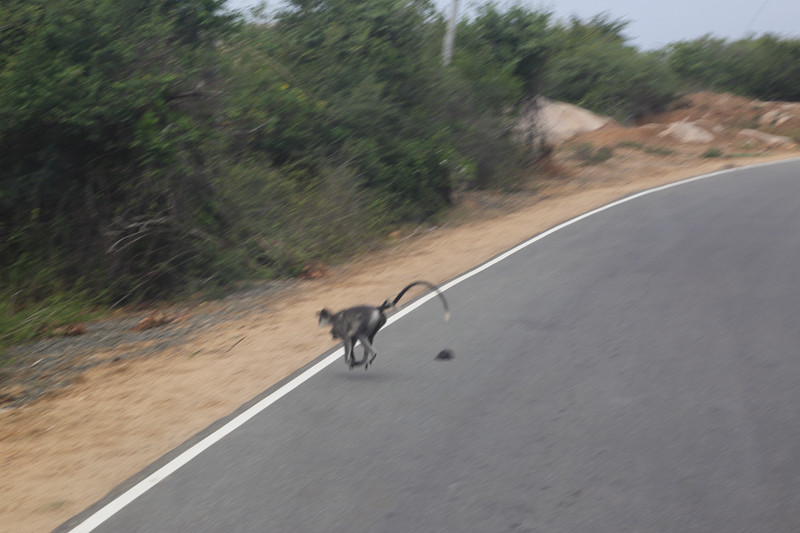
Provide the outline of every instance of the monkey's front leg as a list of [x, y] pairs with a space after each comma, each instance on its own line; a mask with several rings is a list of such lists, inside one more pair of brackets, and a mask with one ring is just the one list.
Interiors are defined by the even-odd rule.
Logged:
[[344, 357], [345, 363], [349, 365], [351, 370], [354, 365], [354, 352], [353, 354], [354, 347], [354, 340], [348, 336], [343, 339]]

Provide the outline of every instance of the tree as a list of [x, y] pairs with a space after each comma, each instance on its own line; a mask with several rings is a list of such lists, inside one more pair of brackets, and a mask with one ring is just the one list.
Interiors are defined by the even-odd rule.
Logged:
[[800, 101], [800, 40], [785, 40], [768, 34], [760, 37], [752, 37], [732, 42], [707, 36], [695, 40], [675, 43], [666, 48], [665, 52], [670, 67], [689, 88], [701, 87], [722, 91], [729, 91], [755, 98], [770, 100]]
[[[159, 285], [202, 254], [195, 245], [173, 246], [189, 235], [205, 234], [198, 222], [198, 211], [208, 210], [200, 193], [204, 188], [200, 145], [205, 142], [199, 118], [206, 112], [211, 93], [204, 88], [213, 80], [214, 40], [233, 25], [233, 17], [221, 11], [225, 0], [149, 0], [133, 3], [117, 0], [27, 0], [6, 4], [2, 12], [3, 39], [0, 45], [0, 167], [4, 168], [0, 183], [0, 268], [31, 269], [31, 262], [57, 264], [58, 277], [70, 284], [94, 270], [113, 287], [111, 293], [124, 294], [137, 284], [158, 290]], [[147, 276], [153, 283], [140, 283]]]
[[576, 104], [598, 112], [611, 115], [621, 120], [627, 120], [662, 109], [668, 103], [674, 99], [676, 88], [674, 77], [661, 55], [654, 53], [644, 53], [627, 44], [623, 33], [626, 23], [619, 21], [610, 21], [606, 16], [598, 16], [586, 23], [573, 18], [569, 25], [556, 27], [555, 44], [556, 52], [550, 60], [544, 82], [543, 92], [548, 97]]
[[[392, 212], [398, 219], [426, 217], [440, 209], [451, 199], [448, 169], [442, 163], [450, 149], [444, 125], [437, 121], [430, 104], [437, 99], [441, 76], [438, 54], [439, 30], [443, 23], [428, 0], [378, 0], [370, 2], [351, 2], [347, 0], [307, 1], [291, 1], [287, 9], [277, 15], [275, 25], [265, 32], [272, 61], [281, 67], [275, 71], [284, 77], [280, 84], [301, 92], [311, 101], [325, 103], [313, 119], [318, 121], [313, 130], [318, 133], [328, 157], [342, 161], [358, 169], [363, 186], [386, 195]], [[315, 141], [307, 137], [300, 145], [310, 145]]]
[[482, 67], [477, 71], [470, 71], [473, 77], [479, 70], [487, 78], [497, 78], [499, 73], [506, 73], [516, 78], [520, 85], [516, 97], [520, 97], [519, 91], [526, 95], [534, 95], [538, 93], [542, 76], [548, 59], [552, 53], [551, 33], [549, 26], [552, 16], [551, 12], [536, 12], [517, 4], [502, 12], [495, 3], [490, 3], [479, 7], [477, 15], [473, 20], [462, 22], [459, 32], [459, 42], [462, 48], [461, 68], [469, 69], [470, 62], [478, 62]]

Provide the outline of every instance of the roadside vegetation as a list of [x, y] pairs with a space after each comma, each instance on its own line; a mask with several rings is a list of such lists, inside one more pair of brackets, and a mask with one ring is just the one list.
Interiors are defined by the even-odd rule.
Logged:
[[[763, 99], [800, 100], [800, 41], [764, 36], [733, 42], [706, 37], [653, 51], [638, 51], [625, 36], [626, 22], [599, 16], [590, 20], [556, 21], [550, 12], [487, 3], [459, 25], [453, 64], [442, 67], [441, 48], [446, 21], [428, 0], [290, 0], [281, 10], [243, 16], [226, 11], [224, 0], [6, 0], [0, 7], [0, 350], [93, 313], [121, 305], [229, 286], [239, 280], [291, 277], [312, 261], [334, 262], [377, 244], [398, 226], [434, 220], [450, 207], [456, 194], [466, 189], [513, 188], [529, 177], [531, 166], [547, 149], [513, 134], [514, 119], [539, 93], [626, 121], [661, 110], [685, 90], [723, 90]], [[611, 155], [610, 147], [585, 153], [589, 165]]]

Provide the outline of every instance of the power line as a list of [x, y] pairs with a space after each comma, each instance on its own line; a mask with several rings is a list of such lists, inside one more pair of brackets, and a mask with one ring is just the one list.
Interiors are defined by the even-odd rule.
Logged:
[[764, 0], [763, 2], [751, 19], [746, 28], [745, 33], [746, 37], [751, 31], [753, 25], [755, 21], [764, 9], [769, 2], [769, 0]]

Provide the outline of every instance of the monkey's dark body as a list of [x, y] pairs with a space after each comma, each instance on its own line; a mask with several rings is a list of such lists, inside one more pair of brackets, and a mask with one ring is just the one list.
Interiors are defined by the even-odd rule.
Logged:
[[[387, 318], [382, 309], [369, 306], [356, 306], [339, 312], [331, 317], [331, 333], [333, 337], [343, 340], [345, 361], [351, 368], [364, 365], [366, 369], [372, 362], [377, 354], [372, 346], [375, 335], [385, 325]], [[356, 341], [360, 341], [363, 348], [363, 357], [359, 362], [355, 361], [354, 349]]]
[[[385, 300], [381, 306], [377, 307], [364, 305], [348, 308], [334, 314], [327, 309], [322, 309], [319, 313], [319, 322], [321, 326], [330, 325], [333, 338], [342, 340], [343, 344], [345, 361], [351, 369], [356, 366], [364, 366], [366, 370], [378, 354], [372, 345], [375, 336], [387, 321], [385, 311], [395, 306], [406, 292], [411, 288], [417, 285], [424, 285], [436, 291], [443, 303], [445, 311], [445, 320], [449, 320], [449, 311], [447, 301], [435, 285], [425, 281], [415, 281], [407, 286], [392, 300]], [[363, 358], [359, 361], [355, 361], [354, 348], [357, 341], [361, 342], [364, 349]]]

